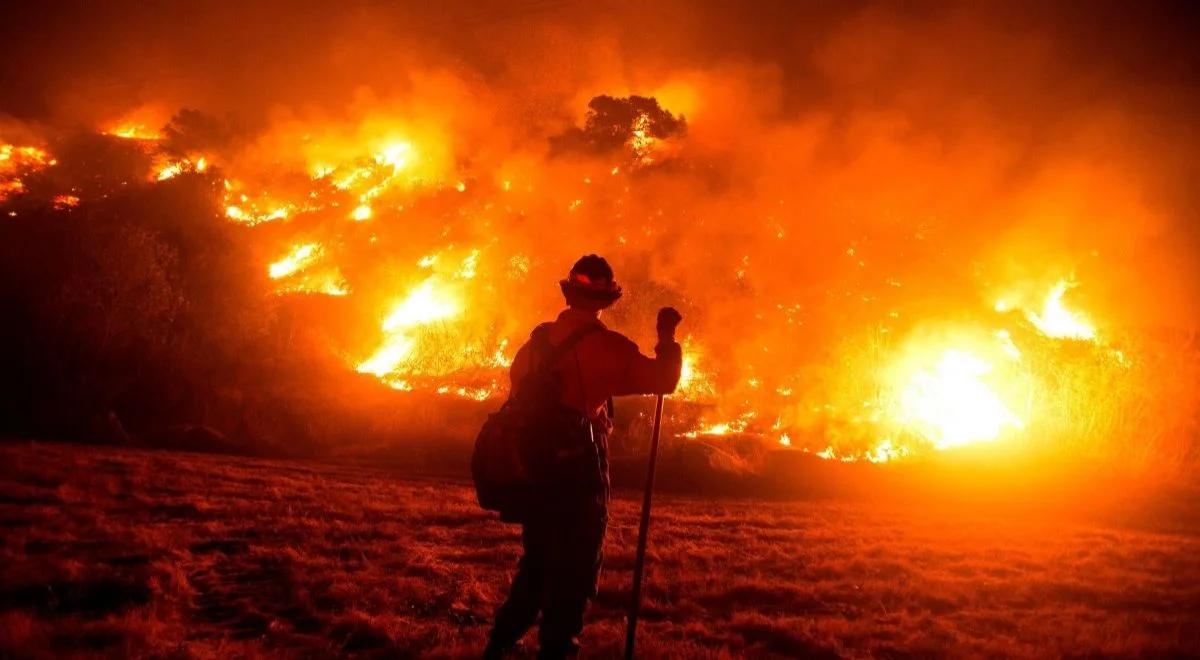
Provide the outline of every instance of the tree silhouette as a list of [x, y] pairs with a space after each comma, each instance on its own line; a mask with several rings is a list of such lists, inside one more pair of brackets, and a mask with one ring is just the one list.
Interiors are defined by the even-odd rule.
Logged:
[[641, 96], [617, 97], [602, 95], [593, 98], [588, 105], [588, 111], [583, 128], [573, 127], [550, 139], [552, 153], [607, 153], [625, 149], [634, 151], [633, 141], [636, 137], [664, 139], [680, 136], [686, 133], [686, 119], [681, 116], [677, 117], [660, 106], [655, 98]]

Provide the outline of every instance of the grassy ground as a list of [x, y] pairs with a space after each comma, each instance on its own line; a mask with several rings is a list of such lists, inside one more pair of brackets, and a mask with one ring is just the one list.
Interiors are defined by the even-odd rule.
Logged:
[[[479, 510], [464, 484], [410, 478], [359, 467], [49, 444], [0, 443], [0, 658], [75, 654], [215, 657], [331, 654], [469, 656], [477, 653], [518, 551], [515, 530]], [[1163, 528], [957, 505], [923, 506], [837, 501], [779, 503], [663, 498], [657, 509], [651, 545], [642, 647], [646, 656], [925, 656], [1200, 655], [1200, 536], [1177, 526]], [[632, 558], [636, 504], [629, 493], [615, 503], [605, 572], [585, 636], [589, 652], [604, 657], [618, 654]]]

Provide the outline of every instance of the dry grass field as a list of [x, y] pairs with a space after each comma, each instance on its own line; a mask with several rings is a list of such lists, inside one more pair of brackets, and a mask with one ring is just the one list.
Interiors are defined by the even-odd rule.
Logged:
[[[518, 549], [515, 530], [478, 509], [466, 484], [349, 466], [10, 441], [0, 450], [0, 657], [93, 656], [217, 657], [362, 655], [367, 656], [470, 656], [478, 653]], [[1175, 656], [1200, 654], [1200, 535], [1186, 525], [1152, 525], [1129, 518], [976, 509], [968, 505], [912, 506], [836, 500], [781, 502], [662, 497], [655, 512], [641, 649], [647, 657]], [[585, 637], [588, 653], [607, 658], [620, 653], [637, 509], [632, 492], [615, 502], [606, 569]]]

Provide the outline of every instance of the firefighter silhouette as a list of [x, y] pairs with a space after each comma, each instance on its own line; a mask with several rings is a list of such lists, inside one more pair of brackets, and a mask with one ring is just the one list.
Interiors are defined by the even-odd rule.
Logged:
[[608, 516], [609, 483], [608, 464], [608, 437], [612, 428], [609, 404], [612, 396], [669, 393], [677, 386], [681, 373], [682, 351], [673, 334], [682, 317], [673, 308], [662, 308], [657, 317], [658, 340], [653, 358], [643, 355], [633, 341], [603, 325], [599, 314], [618, 300], [622, 292], [607, 261], [594, 254], [580, 258], [560, 285], [567, 306], [554, 321], [540, 325], [515, 356], [510, 373], [514, 389], [537, 363], [540, 354], [569, 340], [574, 344], [559, 352], [551, 368], [558, 372], [559, 403], [586, 417], [591, 449], [580, 469], [538, 495], [522, 521], [522, 554], [507, 599], [497, 611], [485, 657], [499, 657], [515, 645], [533, 624], [540, 612], [539, 657], [556, 658], [574, 655], [579, 649], [578, 638], [589, 599], [595, 595]]

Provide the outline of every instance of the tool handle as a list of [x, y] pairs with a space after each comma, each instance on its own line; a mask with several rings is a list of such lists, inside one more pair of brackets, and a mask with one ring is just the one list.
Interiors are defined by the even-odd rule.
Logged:
[[634, 647], [640, 603], [640, 596], [648, 537], [656, 463], [658, 454], [661, 423], [665, 395], [659, 394], [656, 399], [656, 403], [651, 443], [639, 529], [631, 599], [628, 619], [625, 652], [625, 660], [631, 660], [634, 656]]

